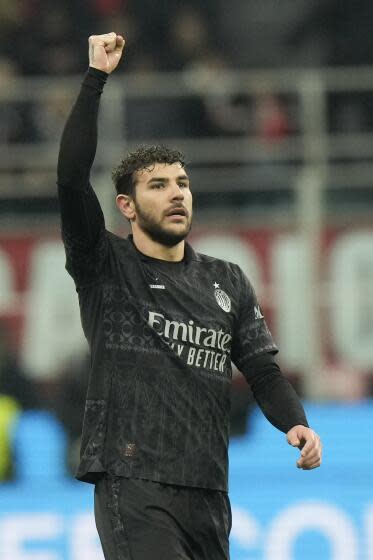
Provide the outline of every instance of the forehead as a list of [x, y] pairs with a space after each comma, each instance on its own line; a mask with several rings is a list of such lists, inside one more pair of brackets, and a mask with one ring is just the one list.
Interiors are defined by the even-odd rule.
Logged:
[[181, 175], [181, 174], [185, 174], [185, 170], [180, 162], [176, 162], [172, 164], [162, 163], [156, 163], [151, 165], [150, 167], [139, 170], [134, 173], [134, 177], [137, 182], [147, 182], [158, 177], [167, 178], [173, 179]]

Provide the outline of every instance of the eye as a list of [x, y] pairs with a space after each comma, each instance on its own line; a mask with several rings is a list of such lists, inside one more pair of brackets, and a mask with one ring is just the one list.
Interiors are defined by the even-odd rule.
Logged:
[[178, 184], [180, 188], [189, 188], [189, 183], [185, 182], [179, 182]]
[[161, 189], [165, 187], [165, 184], [163, 183], [153, 183], [152, 185], [152, 189]]

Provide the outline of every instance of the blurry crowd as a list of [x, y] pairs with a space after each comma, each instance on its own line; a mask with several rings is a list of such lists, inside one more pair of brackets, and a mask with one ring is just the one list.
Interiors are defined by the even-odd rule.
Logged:
[[214, 4], [211, 0], [182, 2], [167, 0], [156, 2], [149, 0], [70, 0], [63, 1], [43, 0], [17, 0], [11, 3], [3, 1], [0, 5], [0, 48], [3, 60], [16, 72], [26, 75], [67, 75], [83, 72], [87, 63], [87, 39], [90, 34], [99, 34], [114, 30], [124, 35], [130, 46], [126, 55], [126, 66], [128, 70], [152, 69], [159, 70], [180, 70], [188, 61], [208, 53], [213, 46], [214, 12]]
[[[234, 69], [347, 65], [370, 64], [373, 60], [373, 35], [371, 28], [373, 5], [369, 0], [358, 0], [355, 4], [342, 0], [282, 0], [280, 8], [277, 0], [233, 0], [228, 4], [221, 0], [38, 0], [0, 1], [0, 141], [10, 145], [40, 142], [58, 142], [72, 100], [67, 90], [51, 81], [48, 85], [48, 95], [39, 103], [29, 100], [1, 100], [1, 90], [11, 91], [17, 76], [49, 76], [58, 77], [82, 75], [87, 66], [87, 37], [93, 33], [97, 34], [115, 30], [123, 34], [127, 41], [125, 59], [115, 74], [154, 71], [182, 71], [188, 96], [177, 98], [128, 98], [124, 119], [121, 133], [129, 140], [211, 137], [246, 137], [263, 142], [264, 163], [269, 163], [265, 150], [300, 130], [299, 103], [293, 97], [258, 88], [257, 93], [235, 95], [223, 90], [214, 95], [208, 93], [208, 86], [225, 72]], [[329, 98], [329, 129], [344, 132], [361, 130], [370, 131], [373, 127], [373, 95], [369, 92], [363, 95], [339, 94]]]
[[[344, 0], [282, 0], [281, 5], [275, 0], [233, 0], [228, 4], [222, 0], [89, 0], [17, 0], [10, 2], [2, 0], [0, 4], [0, 89], [12, 89], [12, 81], [18, 76], [62, 76], [81, 75], [87, 67], [87, 37], [93, 33], [97, 34], [115, 30], [127, 38], [125, 61], [116, 72], [182, 71], [189, 88], [213, 81], [221, 73], [229, 69], [347, 65], [369, 64], [373, 62], [373, 34], [371, 30], [373, 4], [367, 0], [351, 3]], [[293, 113], [291, 100], [275, 96], [270, 91], [265, 93], [266, 98], [250, 99], [242, 96], [220, 100], [190, 96], [186, 104], [182, 100], [172, 99], [173, 109], [168, 135], [204, 136], [255, 133], [265, 117], [264, 132], [275, 138], [297, 127], [297, 115]], [[70, 100], [51, 83], [50, 100], [38, 109], [27, 103], [0, 104], [1, 129], [0, 141], [21, 142], [55, 140], [60, 130], [58, 117], [64, 115]], [[162, 106], [150, 108], [140, 104], [129, 108], [128, 136], [138, 139], [161, 136], [165, 120], [159, 125], [156, 116], [165, 114]], [[347, 103], [347, 114], [343, 116], [345, 126], [358, 126], [373, 112], [360, 103], [358, 109], [356, 101]], [[141, 110], [146, 112], [143, 121], [136, 118]], [[168, 109], [171, 100], [165, 100]]]
[[67, 75], [81, 72], [86, 67], [86, 45], [88, 36], [114, 30], [123, 34], [128, 39], [127, 68], [131, 70], [179, 70], [204, 58], [227, 58], [233, 67], [274, 66], [281, 64], [344, 65], [370, 64], [373, 60], [373, 41], [371, 29], [373, 6], [369, 0], [357, 0], [353, 3], [346, 0], [283, 0], [280, 5], [276, 0], [233, 0], [228, 4], [222, 0], [81, 0], [1, 0], [0, 5], [0, 49], [2, 64], [8, 65], [9, 70], [26, 75]]
[[[19, 0], [13, 3], [0, 2], [0, 68], [2, 79], [1, 87], [11, 89], [13, 80], [18, 76], [69, 76], [83, 73], [87, 66], [87, 37], [93, 33], [103, 33], [114, 29], [124, 35], [127, 41], [125, 60], [117, 72], [172, 71], [183, 71], [186, 84], [191, 93], [188, 99], [172, 99], [172, 115], [165, 128], [165, 116], [170, 112], [170, 99], [154, 100], [150, 106], [148, 100], [129, 101], [125, 134], [130, 138], [161, 137], [166, 134], [170, 137], [185, 136], [189, 137], [242, 134], [258, 131], [268, 138], [286, 135], [288, 128], [286, 111], [281, 99], [269, 96], [255, 100], [243, 96], [211, 98], [193, 95], [193, 89], [200, 90], [222, 72], [240, 66], [234, 46], [229, 49], [229, 42], [224, 39], [224, 3], [207, 0], [191, 0], [184, 2], [177, 0], [164, 0], [157, 2], [150, 0], [73, 0], [66, 1], [38, 0]], [[0, 141], [19, 143], [57, 140], [71, 100], [62, 89], [51, 84], [48, 99], [39, 107], [30, 102], [14, 102], [0, 105], [0, 114], [3, 125], [0, 134]], [[263, 123], [264, 108], [268, 108], [268, 116]], [[225, 35], [230, 34], [228, 25]]]

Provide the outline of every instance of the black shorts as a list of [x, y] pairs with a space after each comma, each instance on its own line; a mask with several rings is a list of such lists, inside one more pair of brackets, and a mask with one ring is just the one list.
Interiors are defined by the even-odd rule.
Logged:
[[105, 476], [95, 486], [95, 519], [104, 554], [106, 560], [229, 560], [229, 545], [228, 540], [231, 527], [231, 512], [228, 494], [219, 491], [163, 484], [146, 480]]

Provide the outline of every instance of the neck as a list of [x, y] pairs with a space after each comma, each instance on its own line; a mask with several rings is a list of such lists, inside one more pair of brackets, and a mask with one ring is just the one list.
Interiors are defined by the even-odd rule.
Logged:
[[184, 260], [185, 241], [183, 240], [174, 246], [170, 247], [164, 245], [155, 241], [142, 231], [143, 230], [133, 229], [133, 240], [136, 247], [140, 252], [147, 256], [165, 261], [178, 262]]

